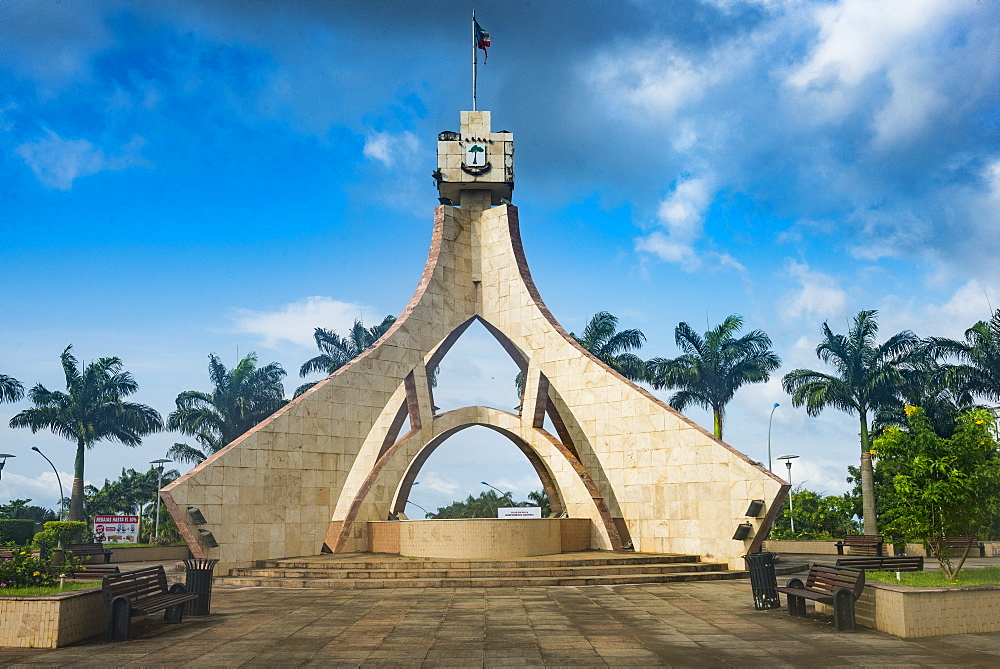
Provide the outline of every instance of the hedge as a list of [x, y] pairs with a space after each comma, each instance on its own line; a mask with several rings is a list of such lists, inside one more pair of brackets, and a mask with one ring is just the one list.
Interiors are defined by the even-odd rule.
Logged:
[[20, 546], [30, 543], [35, 533], [35, 521], [28, 519], [0, 519], [0, 544], [12, 542]]

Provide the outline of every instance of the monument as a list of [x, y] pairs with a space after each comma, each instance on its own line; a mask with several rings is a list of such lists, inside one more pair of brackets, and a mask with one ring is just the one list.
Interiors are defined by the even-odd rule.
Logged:
[[[507, 436], [533, 464], [555, 513], [569, 517], [573, 548], [697, 554], [742, 569], [742, 554], [759, 549], [789, 488], [785, 482], [605, 365], [570, 337], [545, 306], [531, 278], [520, 237], [518, 209], [510, 203], [514, 185], [513, 134], [492, 131], [490, 111], [461, 112], [460, 130], [439, 134], [436, 179], [440, 196], [427, 263], [414, 295], [391, 329], [370, 349], [161, 491], [161, 495], [195, 557], [218, 558], [222, 569], [274, 558], [356, 551], [406, 552], [406, 546], [421, 544], [420, 524], [449, 521], [384, 521], [399, 517], [421, 466], [438, 445], [458, 431], [477, 424]], [[517, 413], [473, 405], [438, 414], [428, 377], [463, 332], [478, 320], [498, 341], [526, 377], [521, 406]], [[500, 533], [535, 519], [491, 520], [477, 532]], [[556, 432], [544, 429], [547, 416]]]

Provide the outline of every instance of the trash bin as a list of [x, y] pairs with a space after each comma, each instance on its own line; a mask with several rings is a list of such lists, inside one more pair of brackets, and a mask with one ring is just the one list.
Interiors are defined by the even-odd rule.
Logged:
[[764, 610], [780, 608], [780, 602], [778, 596], [775, 569], [775, 559], [778, 554], [771, 552], [759, 552], [747, 554], [743, 556], [749, 571], [755, 610]]
[[184, 615], [208, 615], [210, 612], [213, 572], [218, 559], [183, 559], [186, 570], [186, 588], [189, 593], [199, 595], [198, 599], [190, 601], [184, 605]]

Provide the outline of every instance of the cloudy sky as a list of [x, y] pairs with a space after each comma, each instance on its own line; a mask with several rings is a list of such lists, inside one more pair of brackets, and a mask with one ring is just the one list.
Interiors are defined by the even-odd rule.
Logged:
[[[787, 370], [821, 366], [814, 353], [824, 319], [840, 332], [860, 309], [878, 309], [883, 335], [901, 331], [956, 337], [1000, 304], [1000, 133], [1000, 4], [995, 0], [720, 0], [545, 2], [480, 0], [474, 8], [493, 41], [487, 64], [480, 62], [479, 108], [493, 110], [494, 128], [515, 132], [518, 205], [528, 260], [547, 305], [567, 329], [579, 331], [594, 312], [608, 310], [649, 337], [643, 356], [674, 356], [673, 327], [685, 320], [701, 331], [736, 312], [771, 336]], [[402, 310], [420, 277], [431, 231], [436, 134], [458, 128], [458, 111], [471, 108], [470, 2], [0, 2], [0, 371], [30, 384], [63, 387], [57, 355], [70, 343], [81, 360], [119, 355], [141, 385], [135, 398], [167, 414], [182, 389], [208, 389], [207, 355], [215, 351], [230, 365], [250, 350], [287, 368], [289, 393], [299, 382], [298, 367], [315, 353], [310, 334], [316, 325], [343, 331], [358, 316], [371, 323]], [[729, 409], [726, 440], [752, 457], [766, 460], [768, 416], [774, 403], [773, 454], [799, 454], [793, 479], [817, 491], [842, 492], [846, 465], [859, 459], [856, 419], [833, 411], [811, 419], [782, 393], [779, 376], [741, 391]], [[483, 489], [482, 479], [522, 497], [540, 484], [515, 448], [480, 427], [451, 439], [429, 460], [411, 500], [429, 509]], [[471, 331], [444, 362], [437, 396], [443, 409], [472, 404], [513, 406], [512, 365], [483, 332]], [[0, 451], [16, 454], [3, 472], [0, 501], [19, 496], [54, 506], [58, 490], [48, 465], [28, 449], [35, 444], [55, 461], [68, 488], [74, 448], [54, 435], [5, 427], [25, 403], [0, 405]], [[127, 467], [143, 469], [180, 437], [163, 432], [134, 449], [103, 442], [87, 455], [87, 479], [98, 484]], [[692, 410], [691, 417], [710, 428], [709, 415]]]

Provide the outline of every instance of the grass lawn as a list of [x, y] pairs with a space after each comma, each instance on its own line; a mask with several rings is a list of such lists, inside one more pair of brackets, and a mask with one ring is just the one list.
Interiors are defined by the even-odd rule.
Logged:
[[91, 587], [100, 587], [101, 583], [88, 582], [84, 583], [78, 582], [68, 582], [61, 586], [34, 587], [12, 588], [0, 588], [0, 596], [40, 596], [49, 595]]
[[[877, 581], [908, 586], [923, 587], [969, 586], [978, 585], [1000, 585], [1000, 565], [978, 568], [963, 568], [956, 581], [948, 581], [939, 570], [919, 572], [903, 572], [899, 574], [899, 581], [896, 577], [896, 572], [867, 572], [866, 576], [869, 581]], [[933, 561], [928, 565], [936, 565]]]

